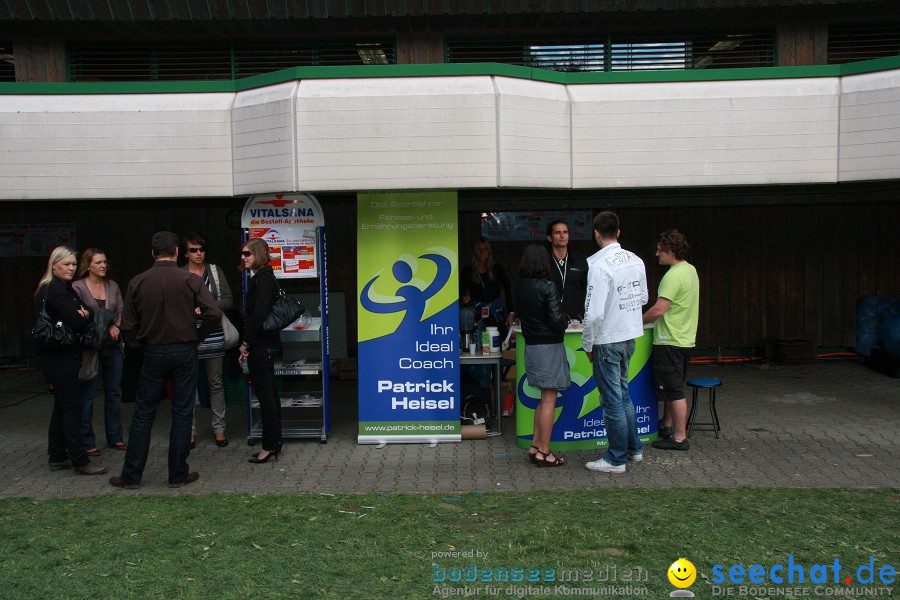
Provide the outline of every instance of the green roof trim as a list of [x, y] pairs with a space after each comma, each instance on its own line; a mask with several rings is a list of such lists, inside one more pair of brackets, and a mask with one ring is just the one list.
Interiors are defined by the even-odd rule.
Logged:
[[232, 93], [236, 91], [235, 82], [228, 80], [223, 81], [189, 81], [167, 82], [89, 82], [67, 83], [54, 82], [46, 83], [0, 83], [0, 95], [89, 95], [112, 94], [150, 94], [173, 93]]
[[841, 74], [842, 76], [869, 73], [900, 68], [900, 56], [889, 57], [856, 62], [843, 64]]
[[896, 56], [839, 65], [692, 70], [609, 72], [595, 73], [572, 73], [495, 63], [351, 66], [321, 67], [296, 67], [238, 80], [208, 81], [37, 83], [0, 83], [0, 95], [145, 94], [178, 93], [230, 93], [269, 86], [290, 81], [310, 79], [343, 79], [366, 78], [492, 76], [498, 76], [569, 85], [592, 84], [680, 82], [837, 77], [900, 69], [900, 56]]

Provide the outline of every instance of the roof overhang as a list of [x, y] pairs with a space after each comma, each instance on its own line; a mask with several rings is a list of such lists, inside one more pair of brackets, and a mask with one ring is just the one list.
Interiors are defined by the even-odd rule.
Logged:
[[[473, 0], [469, 2], [423, 2], [419, 0], [383, 0], [379, 2], [336, 0], [298, 0], [291, 2], [219, 2], [212, 0], [87, 0], [79, 3], [66, 0], [12, 0], [0, 3], [0, 37], [44, 37], [89, 38], [152, 37], [156, 39], [196, 36], [237, 38], [264, 35], [326, 35], [420, 31], [479, 32], [529, 30], [566, 31], [592, 29], [635, 31], [720, 27], [725, 24], [744, 27], [767, 26], [785, 22], [868, 22], [885, 19], [900, 19], [900, 3], [895, 0], [685, 0], [552, 0], [546, 3], [529, 0]], [[437, 3], [442, 10], [431, 10]]]

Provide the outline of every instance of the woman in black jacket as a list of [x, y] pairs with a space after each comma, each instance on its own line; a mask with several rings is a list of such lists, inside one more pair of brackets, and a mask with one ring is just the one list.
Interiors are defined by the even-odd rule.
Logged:
[[551, 266], [549, 254], [543, 246], [532, 244], [526, 248], [519, 266], [518, 277], [514, 285], [514, 295], [525, 344], [525, 368], [528, 384], [541, 390], [541, 400], [535, 412], [533, 443], [529, 451], [529, 459], [539, 467], [556, 467], [565, 464], [565, 459], [554, 455], [549, 449], [558, 392], [567, 389], [571, 384], [565, 348], [563, 341], [568, 320], [562, 309], [556, 285], [549, 279]]
[[505, 330], [512, 324], [514, 313], [509, 281], [505, 269], [498, 263], [494, 262], [492, 251], [489, 243], [482, 239], [475, 244], [471, 263], [461, 269], [459, 280], [460, 286], [460, 297], [462, 305], [472, 305], [476, 310], [476, 320], [481, 318], [483, 326], [498, 326], [505, 337]]
[[[71, 467], [77, 474], [96, 475], [106, 472], [106, 468], [91, 462], [83, 446], [81, 433], [82, 413], [79, 373], [82, 357], [82, 351], [79, 342], [67, 347], [45, 347], [37, 349], [36, 364], [52, 387], [54, 402], [48, 435], [48, 463], [51, 470], [59, 470]], [[39, 315], [43, 305], [53, 323], [59, 321], [79, 335], [87, 332], [93, 316], [91, 309], [84, 306], [71, 285], [78, 266], [74, 251], [65, 247], [57, 247], [52, 252], [48, 261], [47, 269], [35, 292], [35, 318]]]
[[275, 386], [274, 365], [274, 354], [280, 350], [280, 331], [264, 332], [263, 324], [276, 297], [279, 287], [272, 268], [268, 263], [270, 259], [268, 246], [264, 240], [257, 238], [248, 241], [243, 245], [241, 255], [241, 270], [250, 270], [253, 274], [249, 281], [247, 289], [244, 337], [240, 349], [240, 361], [248, 363], [251, 382], [259, 402], [262, 431], [262, 450], [250, 458], [249, 462], [259, 464], [267, 462], [272, 458], [276, 460], [282, 448], [281, 407]]

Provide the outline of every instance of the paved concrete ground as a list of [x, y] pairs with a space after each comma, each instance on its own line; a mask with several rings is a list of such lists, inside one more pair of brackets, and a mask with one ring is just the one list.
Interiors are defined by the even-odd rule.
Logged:
[[[327, 445], [315, 440], [288, 440], [279, 461], [263, 465], [247, 464], [246, 417], [243, 406], [228, 405], [228, 437], [232, 443], [224, 450], [216, 447], [208, 427], [200, 429], [197, 448], [190, 454], [190, 468], [201, 473], [200, 481], [175, 491], [166, 486], [166, 453], [169, 417], [164, 403], [154, 429], [150, 458], [140, 491], [117, 490], [107, 485], [108, 475], [120, 473], [123, 454], [106, 448], [98, 460], [111, 471], [103, 476], [79, 476], [70, 471], [50, 472], [46, 466], [46, 432], [52, 400], [40, 373], [10, 372], [0, 374], [0, 498], [19, 497], [46, 498], [111, 494], [183, 494], [293, 492], [372, 492], [444, 493], [501, 490], [525, 491], [622, 487], [876, 487], [900, 487], [900, 382], [870, 370], [854, 359], [805, 366], [769, 367], [762, 365], [692, 366], [690, 377], [713, 376], [723, 380], [718, 402], [723, 434], [717, 441], [711, 433], [695, 431], [689, 453], [646, 449], [644, 463], [630, 466], [624, 476], [587, 472], [584, 463], [597, 457], [597, 451], [569, 452], [567, 467], [538, 470], [527, 462], [524, 451], [515, 446], [514, 419], [504, 418], [502, 437], [429, 447], [425, 445], [359, 446], [356, 442], [356, 381], [336, 381], [333, 390], [333, 429]], [[95, 403], [95, 429], [102, 431], [102, 400]], [[209, 422], [209, 409], [201, 409], [197, 424]], [[124, 405], [124, 427], [130, 425], [131, 405]]]

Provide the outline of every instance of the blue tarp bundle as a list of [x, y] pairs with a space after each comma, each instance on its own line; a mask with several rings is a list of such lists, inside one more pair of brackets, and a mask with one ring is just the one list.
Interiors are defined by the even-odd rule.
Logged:
[[896, 356], [900, 356], [900, 299], [894, 299], [875, 296], [868, 296], [860, 299], [857, 304], [857, 319], [855, 352], [870, 357], [872, 348], [879, 347]]

